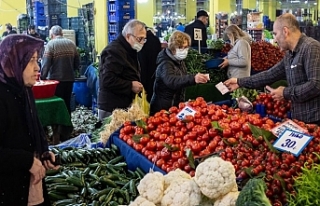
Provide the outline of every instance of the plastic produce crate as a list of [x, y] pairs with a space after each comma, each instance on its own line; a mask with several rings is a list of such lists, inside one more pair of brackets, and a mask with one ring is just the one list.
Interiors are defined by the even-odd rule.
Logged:
[[116, 3], [116, 7], [117, 11], [134, 11], [135, 9], [134, 1], [117, 1]]

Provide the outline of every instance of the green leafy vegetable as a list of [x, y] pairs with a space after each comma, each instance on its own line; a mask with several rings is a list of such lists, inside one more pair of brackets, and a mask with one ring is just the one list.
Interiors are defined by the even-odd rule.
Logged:
[[[296, 178], [295, 179], [294, 185], [296, 196], [290, 194], [288, 200], [289, 206], [308, 206], [319, 205], [320, 203], [320, 192], [319, 188], [320, 176], [320, 165], [318, 164], [311, 164], [305, 163], [304, 167], [301, 168], [303, 173]], [[319, 154], [313, 153], [316, 154], [317, 158], [320, 158]]]
[[214, 40], [207, 40], [207, 47], [211, 49], [218, 50], [222, 50], [222, 49], [224, 45], [224, 41], [221, 39], [218, 39]]
[[258, 138], [260, 136], [261, 136], [265, 139], [264, 140], [268, 146], [269, 150], [275, 153], [279, 153], [279, 151], [273, 147], [273, 146], [270, 142], [270, 140], [276, 138], [271, 132], [261, 128], [253, 125], [251, 124], [249, 124], [250, 129], [253, 135], [253, 137]]
[[256, 100], [256, 98], [258, 95], [259, 94], [257, 90], [255, 89], [239, 88], [235, 90], [231, 93], [232, 98], [234, 99], [244, 96], [248, 98], [250, 102], [252, 102]]
[[271, 204], [265, 193], [267, 188], [265, 183], [263, 179], [257, 178], [251, 178], [246, 184], [241, 191], [236, 202], [236, 206], [271, 206]]
[[191, 149], [186, 149], [185, 152], [187, 158], [189, 162], [190, 167], [194, 169], [195, 169], [195, 160], [192, 152]]

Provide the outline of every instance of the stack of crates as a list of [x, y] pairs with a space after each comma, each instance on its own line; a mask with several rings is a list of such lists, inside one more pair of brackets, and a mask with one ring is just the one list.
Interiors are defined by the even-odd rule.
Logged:
[[71, 18], [70, 19], [70, 28], [76, 32], [76, 45], [81, 48], [83, 49], [86, 48], [87, 41], [86, 38], [84, 24], [84, 19], [81, 17], [73, 17]]
[[134, 11], [135, 5], [135, 1], [133, 0], [117, 0], [113, 1], [108, 1], [107, 8], [108, 6], [108, 28], [109, 42], [113, 41], [122, 30], [125, 24], [130, 20], [135, 18], [135, 9]]
[[33, 24], [37, 27], [45, 27], [46, 25], [46, 17], [44, 11], [44, 4], [42, 2], [38, 1], [35, 1], [31, 4], [33, 4], [33, 20], [34, 20]]
[[46, 25], [49, 29], [53, 26], [55, 25], [59, 25], [64, 29], [69, 29], [69, 25], [67, 15], [67, 0], [43, 0], [44, 4], [44, 12], [46, 16]]

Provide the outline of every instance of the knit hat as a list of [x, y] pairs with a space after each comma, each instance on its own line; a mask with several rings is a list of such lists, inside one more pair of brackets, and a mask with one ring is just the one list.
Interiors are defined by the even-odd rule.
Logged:
[[197, 12], [197, 18], [201, 17], [202, 16], [208, 17], [208, 13], [204, 10], [201, 10]]

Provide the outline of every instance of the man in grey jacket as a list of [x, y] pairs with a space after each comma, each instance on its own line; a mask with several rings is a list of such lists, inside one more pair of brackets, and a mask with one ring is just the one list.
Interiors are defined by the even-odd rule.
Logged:
[[80, 60], [79, 55], [76, 46], [72, 41], [68, 39], [63, 37], [62, 27], [56, 25], [51, 28], [50, 33], [51, 39], [46, 46], [42, 60], [41, 79], [59, 80], [59, 84], [57, 86], [55, 95], [62, 98], [64, 101], [71, 116], [70, 104], [73, 85], [75, 78], [75, 71], [79, 70]]

